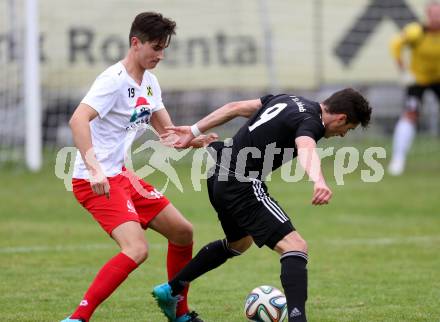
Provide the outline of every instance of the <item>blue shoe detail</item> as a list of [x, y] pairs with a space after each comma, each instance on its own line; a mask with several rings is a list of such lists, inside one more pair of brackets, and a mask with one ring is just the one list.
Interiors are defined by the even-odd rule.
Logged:
[[[167, 317], [170, 322], [176, 322], [176, 308], [178, 300], [178, 296], [172, 296], [171, 292], [171, 288], [168, 283], [164, 283], [153, 288], [152, 294], [161, 310], [166, 317]], [[184, 321], [186, 320], [181, 320]]]
[[185, 315], [179, 317], [174, 321], [177, 322], [189, 322], [191, 320], [191, 316], [190, 318], [189, 314], [185, 314]]
[[80, 319], [72, 319], [69, 317], [67, 317], [67, 318], [61, 321], [62, 322], [84, 322], [84, 320]]

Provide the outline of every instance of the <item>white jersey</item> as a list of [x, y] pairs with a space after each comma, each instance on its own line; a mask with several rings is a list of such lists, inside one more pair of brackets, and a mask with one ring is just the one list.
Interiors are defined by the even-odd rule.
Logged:
[[[145, 70], [141, 86], [129, 76], [123, 64], [118, 62], [107, 69], [99, 75], [82, 101], [97, 111], [99, 115], [90, 122], [92, 142], [96, 158], [107, 178], [121, 173], [125, 157], [128, 149], [136, 138], [146, 130], [152, 113], [164, 108], [161, 95], [161, 90], [157, 78], [151, 73]], [[74, 167], [73, 178], [88, 179], [89, 174], [78, 150]]]

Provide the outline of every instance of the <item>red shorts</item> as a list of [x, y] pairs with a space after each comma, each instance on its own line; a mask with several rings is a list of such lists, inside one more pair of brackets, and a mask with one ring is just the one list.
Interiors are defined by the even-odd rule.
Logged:
[[115, 228], [124, 223], [130, 221], [134, 221], [139, 222], [142, 228], [146, 229], [150, 221], [156, 216], [170, 203], [168, 199], [159, 192], [152, 186], [125, 169], [124, 173], [108, 178], [110, 185], [110, 197], [108, 200], [105, 195], [97, 195], [92, 190], [89, 181], [84, 179], [72, 179], [73, 187], [73, 192], [76, 198], [83, 207], [89, 211], [107, 233], [110, 234]]

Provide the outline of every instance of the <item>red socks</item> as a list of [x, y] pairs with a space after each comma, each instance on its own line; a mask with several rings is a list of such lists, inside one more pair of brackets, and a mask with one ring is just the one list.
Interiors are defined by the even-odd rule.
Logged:
[[[104, 265], [98, 273], [84, 296], [84, 297], [77, 309], [71, 316], [72, 319], [83, 319], [87, 322], [90, 318], [96, 308], [113, 293], [116, 288], [123, 282], [132, 271], [138, 267], [137, 263], [125, 254], [119, 253]], [[170, 280], [192, 259], [192, 244], [184, 246], [168, 243], [167, 265], [168, 279]], [[178, 302], [176, 316], [178, 317], [189, 312], [187, 301], [188, 286], [179, 294], [183, 298]]]
[[132, 271], [138, 267], [137, 263], [125, 254], [119, 253], [104, 265], [98, 273], [75, 312], [71, 316], [72, 319], [84, 319], [88, 321], [96, 308], [100, 304], [111, 295], [116, 288], [123, 282]]
[[[168, 280], [170, 280], [191, 260], [192, 256], [192, 252], [193, 244], [182, 246], [176, 245], [169, 242], [168, 245], [167, 262]], [[187, 300], [188, 286], [178, 295], [182, 296], [177, 305], [176, 316], [179, 317], [189, 312]]]

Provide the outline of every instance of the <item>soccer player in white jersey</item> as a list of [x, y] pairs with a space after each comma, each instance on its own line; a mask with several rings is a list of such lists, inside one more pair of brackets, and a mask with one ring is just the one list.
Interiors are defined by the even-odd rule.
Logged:
[[[172, 121], [162, 101], [160, 87], [156, 77], [148, 71], [154, 68], [164, 56], [164, 51], [175, 31], [175, 22], [155, 12], [144, 12], [136, 16], [132, 24], [129, 36], [130, 47], [124, 59], [105, 70], [96, 80], [73, 114], [70, 121], [74, 141], [78, 151], [73, 174], [73, 191], [78, 202], [92, 214], [94, 218], [119, 246], [121, 251], [104, 265], [98, 273], [74, 312], [62, 322], [88, 322], [94, 311], [148, 256], [148, 245], [144, 235], [144, 229], [151, 228], [168, 238], [167, 271], [170, 279], [191, 260], [192, 255], [193, 227], [168, 200], [152, 186], [124, 167], [124, 161], [126, 152], [136, 138], [143, 133], [149, 123], [160, 134], [164, 133], [166, 127], [172, 126]], [[190, 321], [197, 322], [203, 321], [187, 308], [187, 287], [181, 294], [176, 317], [173, 321], [182, 322]], [[192, 142], [194, 146], [208, 144], [216, 135], [200, 137]]]

